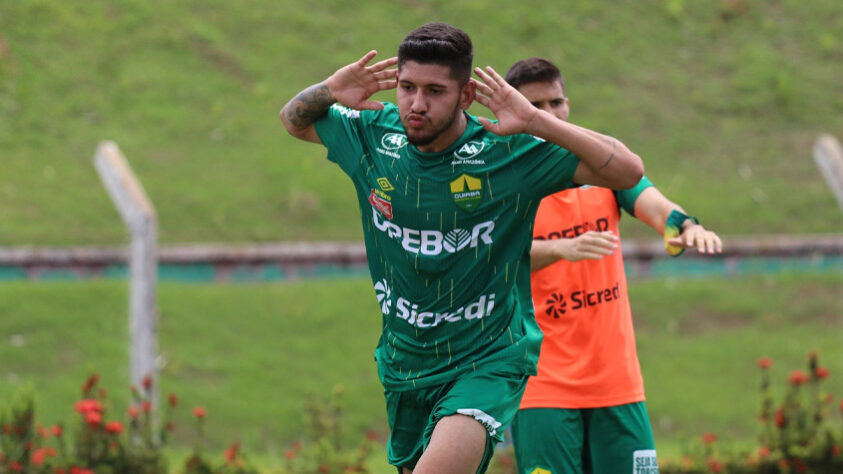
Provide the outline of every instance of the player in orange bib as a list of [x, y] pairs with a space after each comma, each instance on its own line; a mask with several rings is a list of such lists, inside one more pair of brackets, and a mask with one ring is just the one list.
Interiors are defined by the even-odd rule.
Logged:
[[[531, 251], [532, 291], [536, 318], [544, 334], [537, 375], [530, 378], [512, 429], [517, 463], [520, 473], [658, 473], [658, 467], [652, 431], [646, 409], [643, 381], [638, 360], [619, 237], [619, 222], [622, 208], [663, 235], [667, 252], [676, 256], [687, 247], [696, 247], [700, 254], [721, 253], [721, 239], [661, 194], [645, 176], [635, 188], [622, 191], [586, 186], [559, 192], [542, 199], [534, 225], [534, 239]], [[509, 70], [505, 79], [537, 107], [567, 122], [570, 105], [561, 74], [555, 65], [540, 57], [517, 62]]]

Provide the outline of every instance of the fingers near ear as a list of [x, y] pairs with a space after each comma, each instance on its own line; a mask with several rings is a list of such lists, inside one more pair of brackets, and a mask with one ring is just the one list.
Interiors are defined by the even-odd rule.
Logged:
[[361, 66], [365, 66], [369, 61], [377, 55], [377, 51], [375, 50], [371, 50], [362, 57], [358, 62]]

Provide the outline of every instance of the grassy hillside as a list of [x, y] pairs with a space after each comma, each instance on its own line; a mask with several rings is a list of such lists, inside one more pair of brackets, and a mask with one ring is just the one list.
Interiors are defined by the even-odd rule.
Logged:
[[[161, 217], [161, 241], [265, 241], [295, 239], [359, 239], [358, 210], [349, 199], [350, 185], [318, 146], [299, 143], [283, 133], [276, 113], [291, 95], [375, 47], [386, 58], [409, 30], [432, 19], [461, 25], [474, 38], [477, 64], [490, 64], [502, 71], [517, 59], [540, 54], [561, 63], [567, 79], [574, 122], [617, 136], [645, 158], [648, 174], [664, 192], [724, 234], [841, 231], [840, 213], [810, 157], [812, 142], [821, 131], [843, 136], [843, 3], [792, 0], [700, 2], [673, 0], [574, 2], [489, 3], [476, 1], [368, 2], [223, 1], [181, 2], [31, 0], [0, 2], [0, 245], [116, 243], [124, 240], [124, 231], [90, 164], [97, 142], [104, 139], [116, 140], [141, 178]], [[643, 226], [630, 226], [626, 235], [643, 235]]]
[[[208, 408], [207, 431], [212, 445], [220, 449], [233, 439], [241, 440], [248, 451], [279, 458], [292, 441], [304, 435], [302, 404], [311, 392], [326, 400], [336, 384], [344, 385], [349, 435], [356, 436], [370, 428], [385, 434], [383, 401], [371, 353], [381, 328], [370, 282], [363, 278], [268, 285], [200, 285], [166, 284], [161, 287], [159, 341], [165, 365], [161, 374], [162, 393], [176, 392], [182, 400], [176, 437], [181, 446], [191, 446], [190, 409], [199, 404]], [[779, 276], [768, 278], [751, 278], [635, 281], [630, 284], [640, 357], [648, 395], [648, 405], [659, 444], [669, 453], [706, 430], [728, 439], [751, 440], [755, 434], [759, 375], [755, 362], [762, 355], [775, 361], [772, 373], [777, 396], [782, 396], [790, 370], [805, 369], [806, 354], [813, 349], [832, 375], [826, 388], [838, 396], [843, 390], [843, 349], [839, 343], [843, 324], [843, 301], [839, 298], [842, 276]], [[126, 284], [101, 281], [93, 283], [16, 283], [0, 285], [0, 402], [27, 382], [35, 385], [38, 421], [45, 424], [76, 421], [71, 409], [84, 379], [92, 370], [100, 373], [111, 398], [116, 419], [125, 413], [127, 374]]]

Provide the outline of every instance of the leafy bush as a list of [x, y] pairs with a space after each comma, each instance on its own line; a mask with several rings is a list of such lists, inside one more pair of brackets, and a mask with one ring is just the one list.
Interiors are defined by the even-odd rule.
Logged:
[[[761, 404], [758, 418], [760, 427], [757, 448], [750, 452], [741, 452], [719, 444], [717, 435], [706, 432], [693, 444], [689, 452], [677, 462], [661, 462], [660, 471], [664, 474], [735, 473], [783, 474], [788, 473], [843, 473], [843, 425], [835, 411], [835, 397], [824, 389], [822, 384], [830, 375], [829, 369], [820, 366], [816, 352], [808, 355], [808, 372], [794, 370], [789, 376], [787, 390], [781, 401], [777, 403], [772, 393], [769, 370], [774, 361], [766, 357], [759, 359], [758, 364], [761, 371]], [[843, 413], [843, 399], [838, 407]]]
[[[82, 385], [82, 398], [72, 406], [78, 415], [73, 424], [73, 439], [67, 439], [64, 427], [59, 424], [47, 428], [35, 423], [33, 395], [31, 389], [24, 391], [12, 402], [8, 411], [0, 413], [0, 474], [22, 473], [33, 474], [161, 474], [170, 472], [162, 452], [173, 429], [173, 413], [179, 403], [176, 394], [169, 394], [164, 410], [156, 410], [153, 401], [153, 382], [150, 376], [143, 380], [141, 389], [131, 387], [133, 402], [128, 408], [123, 422], [118, 420], [111, 414], [106, 389], [97, 387], [99, 376], [93, 373]], [[206, 410], [200, 406], [193, 409], [198, 437], [193, 451], [183, 465], [184, 474], [252, 474], [258, 472], [246, 464], [237, 444], [233, 444], [225, 453], [221, 464], [215, 465], [204, 458], [201, 448], [202, 431]], [[158, 420], [159, 411], [162, 418]]]

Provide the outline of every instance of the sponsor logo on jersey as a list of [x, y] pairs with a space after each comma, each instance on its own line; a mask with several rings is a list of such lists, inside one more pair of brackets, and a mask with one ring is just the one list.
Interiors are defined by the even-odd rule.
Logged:
[[[420, 328], [436, 327], [441, 324], [462, 321], [478, 320], [491, 315], [495, 305], [495, 293], [480, 295], [475, 301], [454, 310], [450, 309], [443, 312], [439, 312], [420, 310], [419, 304], [414, 303], [403, 297], [396, 297], [395, 302], [395, 316], [413, 326]], [[377, 299], [383, 314], [387, 315], [392, 312], [393, 294], [385, 278], [374, 284]]]
[[360, 111], [349, 108], [336, 103], [332, 105], [333, 110], [334, 109], [342, 115], [348, 117], [352, 119], [356, 119], [360, 117]]
[[382, 191], [375, 189], [371, 189], [371, 193], [368, 200], [369, 200], [370, 204], [388, 219], [393, 219], [393, 209], [390, 200], [392, 199], [387, 194]]
[[543, 235], [534, 236], [534, 240], [548, 240], [564, 238], [573, 238], [589, 231], [597, 231], [601, 232], [609, 229], [609, 218], [599, 218], [594, 222], [587, 222], [566, 228], [553, 231]]
[[659, 470], [657, 461], [656, 450], [637, 450], [633, 452], [633, 474], [658, 474]]
[[388, 133], [382, 136], [381, 144], [385, 149], [390, 150], [396, 150], [401, 148], [405, 146], [408, 142], [406, 135], [397, 133]]
[[408, 141], [406, 135], [398, 133], [387, 133], [382, 136], [381, 143], [381, 147], [377, 147], [376, 150], [379, 153], [399, 160], [401, 157], [399, 150], [407, 145]]
[[[553, 293], [545, 302], [546, 307], [545, 314], [557, 319], [564, 315], [569, 311], [573, 311], [584, 308], [591, 307], [617, 300], [620, 298], [619, 284], [616, 282], [614, 286], [594, 291], [584, 291], [580, 290], [571, 292], [567, 297], [563, 294]], [[567, 305], [570, 300], [571, 306]]]
[[450, 189], [454, 203], [459, 207], [467, 212], [471, 212], [477, 208], [482, 201], [483, 197], [482, 186], [482, 181], [478, 178], [463, 174], [456, 179], [450, 182]]
[[546, 314], [556, 319], [565, 314], [567, 305], [563, 294], [554, 293], [546, 300], [545, 304], [547, 305]]
[[453, 153], [454, 159], [451, 165], [468, 164], [473, 164], [480, 165], [485, 164], [485, 160], [474, 158], [484, 150], [486, 146], [485, 142], [473, 140], [464, 144]]
[[381, 189], [381, 190], [386, 192], [394, 190], [394, 188], [386, 177], [381, 177], [376, 180]]
[[[435, 256], [444, 252], [455, 253], [466, 248], [476, 248], [481, 242], [489, 246], [493, 242], [492, 233], [494, 229], [494, 221], [486, 221], [476, 224], [470, 231], [465, 229], [457, 228], [444, 233], [438, 230], [420, 230], [396, 225], [389, 220], [381, 217], [382, 212], [373, 203], [373, 222], [376, 229], [387, 234], [389, 238], [399, 240], [406, 251], [414, 254], [419, 253], [423, 255]], [[372, 196], [370, 194], [370, 204]]]
[[374, 287], [375, 289], [377, 299], [380, 306], [383, 314], [389, 314], [393, 302], [392, 297], [392, 292], [385, 278], [376, 283]]

